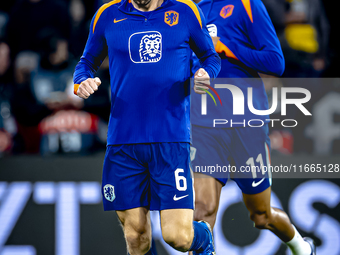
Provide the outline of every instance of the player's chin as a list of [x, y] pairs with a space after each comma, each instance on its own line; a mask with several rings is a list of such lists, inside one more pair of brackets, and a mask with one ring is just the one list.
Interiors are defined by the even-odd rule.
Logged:
[[139, 6], [144, 6], [148, 5], [151, 1], [152, 0], [132, 0]]

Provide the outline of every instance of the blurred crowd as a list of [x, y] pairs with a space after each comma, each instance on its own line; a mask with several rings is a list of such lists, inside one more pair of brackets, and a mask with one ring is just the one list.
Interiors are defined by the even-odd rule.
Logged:
[[[88, 153], [105, 148], [107, 124], [110, 110], [110, 102], [108, 61], [104, 61], [98, 75], [102, 81], [101, 89], [87, 100], [83, 100], [73, 95], [73, 87], [72, 76], [74, 68], [82, 53], [87, 39], [90, 21], [96, 10], [107, 0], [13, 0], [0, 2], [0, 155], [9, 155], [25, 153], [39, 153], [46, 155], [64, 153]], [[338, 19], [331, 0], [263, 0], [275, 27], [286, 59], [286, 70], [283, 76], [296, 78], [307, 77], [338, 77], [339, 52], [337, 48], [339, 39], [336, 32]], [[275, 141], [281, 140], [281, 144], [276, 149], [282, 153], [289, 154], [295, 152], [313, 152], [313, 139], [309, 139], [306, 131], [309, 119], [298, 128], [290, 130], [272, 130], [275, 150]], [[313, 95], [319, 95], [310, 103], [312, 104], [331, 91], [340, 91], [338, 84], [334, 83], [326, 86], [317, 83], [308, 85]], [[295, 86], [291, 84], [281, 84], [281, 86]], [[298, 113], [292, 110], [291, 117]], [[305, 141], [299, 141], [300, 137], [305, 137]], [[270, 84], [267, 89], [270, 93]]]

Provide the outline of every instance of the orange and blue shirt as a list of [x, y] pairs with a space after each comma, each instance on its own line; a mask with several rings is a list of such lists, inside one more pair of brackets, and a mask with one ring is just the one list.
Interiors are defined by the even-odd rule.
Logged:
[[[206, 126], [212, 126], [212, 119], [231, 119], [235, 122], [240, 122], [247, 121], [251, 119], [260, 119], [264, 120], [269, 119], [268, 115], [261, 116], [255, 115], [249, 111], [247, 101], [248, 87], [252, 87], [253, 91], [253, 105], [256, 110], [268, 110], [268, 101], [264, 86], [259, 74], [260, 73], [276, 76], [281, 76], [284, 70], [285, 62], [278, 37], [266, 9], [261, 0], [203, 0], [198, 4], [206, 18], [207, 26], [211, 36], [220, 38], [214, 48], [221, 57], [221, 70], [217, 78], [228, 78], [236, 86], [241, 89], [245, 98], [244, 103], [245, 114], [241, 115], [233, 115], [233, 98], [231, 93], [227, 89], [217, 91], [223, 103], [223, 107], [219, 106], [215, 106], [213, 100], [208, 100], [208, 112], [207, 116], [202, 116], [200, 107], [201, 103], [201, 96], [192, 94], [192, 123], [197, 125]], [[194, 60], [195, 65], [193, 72], [200, 67]]]
[[190, 60], [192, 50], [196, 53], [202, 65], [211, 77], [216, 77], [220, 69], [220, 59], [214, 48], [201, 11], [191, 0], [165, 0], [159, 8], [150, 12], [142, 12], [135, 9], [129, 0], [116, 0], [102, 6], [95, 15], [91, 23], [89, 37], [82, 57], [75, 70], [74, 76], [75, 94], [80, 83], [89, 78], [93, 77], [104, 59], [108, 54], [111, 83], [111, 111], [108, 132], [107, 145], [164, 142], [190, 142], [190, 81]]

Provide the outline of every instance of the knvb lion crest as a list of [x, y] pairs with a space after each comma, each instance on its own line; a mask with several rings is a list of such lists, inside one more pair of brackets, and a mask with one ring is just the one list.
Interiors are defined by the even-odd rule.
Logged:
[[108, 184], [103, 187], [103, 192], [105, 199], [111, 202], [113, 202], [115, 199], [114, 186], [113, 186], [109, 184]]
[[234, 9], [234, 5], [227, 5], [223, 7], [220, 12], [220, 16], [225, 19], [226, 18], [230, 17], [232, 14]]
[[170, 26], [173, 26], [178, 24], [179, 16], [179, 14], [175, 11], [167, 11], [166, 13], [165, 11], [164, 22]]
[[143, 62], [157, 62], [160, 60], [161, 56], [161, 35], [157, 33], [153, 33], [155, 34], [147, 34], [142, 37], [140, 44], [139, 52], [140, 56], [140, 61]]

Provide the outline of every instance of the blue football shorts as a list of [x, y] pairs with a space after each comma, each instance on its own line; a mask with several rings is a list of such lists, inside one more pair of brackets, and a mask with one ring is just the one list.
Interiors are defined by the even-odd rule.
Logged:
[[107, 146], [103, 169], [102, 184], [102, 190], [104, 210], [125, 210], [140, 207], [146, 207], [151, 210], [182, 209], [194, 209], [193, 183], [192, 174], [190, 168], [190, 143], [160, 143], [138, 144], [113, 145]]
[[257, 194], [267, 189], [272, 183], [270, 167], [270, 140], [268, 134], [268, 124], [261, 127], [220, 128], [216, 128], [204, 127], [192, 125], [192, 139], [191, 156], [193, 171], [213, 177], [225, 185], [229, 178], [235, 181], [244, 194]]

